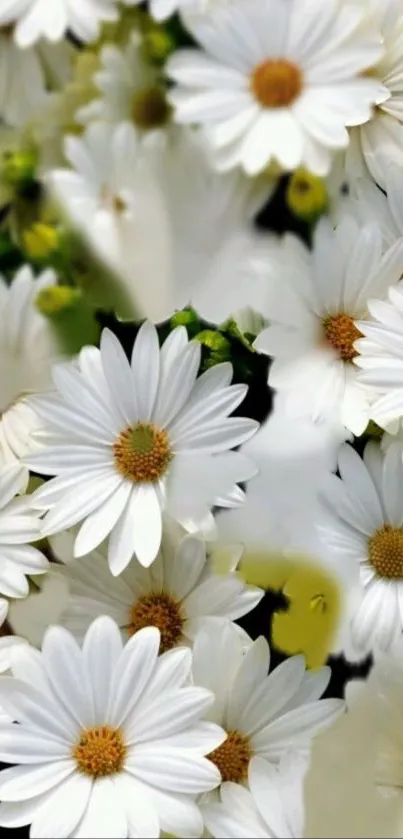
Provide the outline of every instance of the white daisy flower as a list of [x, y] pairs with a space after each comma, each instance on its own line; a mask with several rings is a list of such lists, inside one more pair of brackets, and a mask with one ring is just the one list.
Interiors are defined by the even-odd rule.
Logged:
[[29, 465], [41, 474], [58, 476], [34, 493], [33, 502], [38, 509], [49, 510], [44, 520], [43, 533], [49, 536], [83, 521], [74, 546], [75, 557], [89, 553], [109, 535], [108, 560], [113, 575], [120, 575], [135, 553], [141, 564], [148, 566], [154, 561], [161, 544], [163, 507], [175, 520], [202, 519], [219, 497], [228, 495], [238, 482], [246, 480], [257, 472], [251, 459], [231, 450], [255, 433], [258, 423], [244, 417], [228, 417], [242, 401], [247, 391], [246, 385], [230, 385], [233, 367], [226, 363], [212, 368], [197, 379], [200, 363], [200, 343], [188, 340], [184, 326], [172, 331], [160, 350], [156, 328], [146, 321], [137, 335], [130, 364], [117, 338], [108, 330], [103, 331], [100, 348], [84, 347], [77, 362], [56, 367], [53, 378], [59, 395], [38, 400], [37, 407], [48, 429], [43, 450], [28, 458]]
[[25, 470], [18, 463], [0, 468], [0, 625], [4, 622], [8, 611], [8, 598], [22, 598], [28, 596], [29, 586], [27, 575], [32, 576], [45, 573], [48, 567], [48, 562], [45, 556], [36, 548], [29, 544], [40, 539], [40, 522], [30, 503], [30, 497], [18, 495], [24, 490], [26, 482]]
[[[160, 551], [151, 567], [147, 570], [134, 561], [118, 578], [111, 576], [105, 550], [101, 548], [79, 562], [72, 561], [74, 540], [72, 532], [63, 538], [63, 552], [56, 551], [56, 557], [67, 563], [66, 568], [56, 569], [55, 573], [61, 574], [67, 582], [69, 594], [66, 606], [59, 619], [59, 623], [66, 626], [80, 641], [93, 618], [108, 614], [119, 626], [125, 639], [146, 626], [156, 626], [161, 634], [161, 653], [180, 645], [191, 645], [198, 630], [213, 617], [234, 621], [252, 610], [260, 601], [264, 593], [261, 589], [246, 585], [234, 571], [224, 576], [215, 574], [206, 555], [206, 545], [198, 538], [184, 535], [182, 528], [165, 526]], [[57, 548], [57, 536], [51, 544]], [[69, 541], [68, 554], [64, 553]]]
[[49, 5], [48, 0], [2, 0], [0, 8], [0, 27], [14, 26], [14, 38], [19, 47], [29, 47], [43, 37], [53, 42], [62, 40], [68, 29], [79, 39], [85, 41], [92, 41], [96, 39], [101, 21], [112, 21], [117, 19], [116, 0], [55, 0]]
[[11, 659], [14, 678], [0, 677], [0, 701], [17, 723], [2, 726], [0, 741], [0, 760], [18, 765], [0, 772], [0, 823], [4, 828], [32, 824], [31, 835], [70, 837], [104, 837], [120, 839], [137, 836], [159, 837], [161, 830], [183, 837], [201, 835], [202, 819], [194, 800], [195, 795], [215, 787], [219, 781], [219, 772], [203, 755], [222, 740], [224, 732], [217, 726], [200, 722], [200, 718], [214, 700], [209, 691], [186, 685], [191, 665], [191, 651], [179, 648], [158, 658], [160, 634], [154, 627], [143, 629], [123, 646], [118, 627], [108, 617], [101, 617], [90, 626], [81, 649], [65, 629], [53, 626], [45, 635], [42, 652], [26, 647]]
[[39, 44], [32, 48], [22, 50], [16, 45], [11, 31], [0, 29], [0, 119], [10, 127], [21, 127], [26, 125], [28, 119], [44, 106], [49, 97], [47, 92], [49, 77], [56, 82], [63, 83], [67, 80], [70, 68], [70, 52], [65, 44], [52, 45], [48, 44]]
[[389, 97], [373, 109], [370, 119], [358, 128], [352, 130], [346, 160], [347, 174], [352, 178], [362, 177], [368, 169], [376, 182], [384, 189], [386, 169], [392, 162], [401, 165], [403, 140], [403, 69], [401, 59], [403, 52], [403, 15], [400, 0], [356, 0], [366, 14], [372, 16], [381, 33], [384, 46], [383, 56], [367, 74], [379, 79], [389, 92]]
[[349, 140], [347, 126], [358, 125], [370, 118], [372, 104], [383, 102], [391, 94], [380, 81], [366, 76], [364, 71], [380, 59], [383, 51], [379, 34], [363, 23], [364, 16], [359, 8], [332, 0], [313, 0], [308, 4], [278, 0], [241, 0], [216, 10], [215, 15], [187, 20], [187, 25], [204, 50], [180, 50], [167, 61], [167, 74], [179, 85], [170, 95], [178, 123], [202, 124], [217, 155], [217, 165], [227, 169], [241, 164], [250, 175], [260, 172], [273, 160], [288, 170], [304, 165], [315, 174], [324, 175], [329, 173], [333, 151], [347, 147]]
[[312, 252], [296, 236], [288, 235], [284, 237], [283, 260], [279, 263], [278, 276], [281, 280], [266, 312], [271, 324], [256, 338], [255, 347], [274, 358], [269, 374], [269, 384], [287, 395], [289, 410], [298, 415], [308, 415], [314, 419], [339, 419], [342, 425], [358, 436], [364, 431], [370, 416], [370, 401], [374, 394], [362, 385], [357, 367], [360, 344], [358, 340], [365, 331], [371, 312], [370, 298], [386, 296], [388, 288], [400, 279], [403, 254], [403, 240], [398, 241], [384, 254], [381, 229], [374, 223], [361, 228], [353, 218], [347, 216], [334, 230], [329, 220], [321, 219], [315, 231]]
[[21, 458], [29, 451], [38, 447], [32, 437], [32, 432], [38, 428], [39, 420], [31, 405], [30, 394], [48, 390], [51, 384], [51, 367], [60, 354], [60, 349], [53, 330], [46, 318], [35, 307], [35, 299], [40, 292], [57, 281], [53, 271], [46, 270], [35, 280], [31, 267], [25, 266], [16, 273], [11, 285], [7, 285], [4, 279], [0, 277], [0, 461], [8, 463]]
[[[116, 277], [117, 309], [131, 318], [145, 316], [157, 321], [167, 319], [172, 313], [172, 290], [160, 279], [167, 276], [166, 268], [160, 268], [171, 261], [171, 243], [164, 234], [166, 223], [166, 209], [163, 197], [144, 156], [139, 153], [138, 139], [131, 123], [122, 123], [117, 126], [95, 122], [89, 126], [83, 137], [67, 136], [65, 140], [65, 156], [73, 169], [52, 169], [45, 178], [50, 192], [59, 203], [73, 226], [93, 250], [97, 258], [103, 260]], [[156, 248], [155, 232], [159, 240]]]
[[246, 839], [253, 836], [259, 839], [300, 839], [304, 834], [304, 815], [303, 784], [307, 766], [307, 760], [297, 753], [287, 752], [277, 768], [258, 757], [251, 758], [248, 774], [249, 790], [232, 783], [224, 783], [220, 790], [220, 803], [212, 803], [202, 807], [203, 817], [208, 830], [215, 839]]
[[275, 765], [290, 748], [308, 755], [312, 739], [329, 726], [344, 712], [344, 702], [337, 699], [319, 700], [329, 681], [331, 671], [327, 667], [306, 673], [304, 656], [293, 656], [281, 664], [269, 675], [270, 648], [262, 636], [245, 650], [236, 627], [228, 623], [219, 633], [214, 626], [205, 627], [197, 634], [193, 648], [193, 676], [195, 684], [206, 687], [214, 693], [215, 701], [207, 716], [209, 720], [219, 724], [227, 732], [227, 739], [208, 757], [221, 772], [222, 783], [244, 784], [247, 780], [250, 761], [256, 755]]
[[403, 629], [403, 521], [401, 500], [403, 488], [402, 446], [397, 443], [389, 446], [385, 454], [374, 441], [366, 445], [363, 459], [348, 445], [342, 446], [339, 453], [338, 466], [341, 478], [329, 474], [323, 491], [324, 509], [322, 516], [318, 521], [318, 529], [321, 540], [339, 565], [349, 565], [352, 583], [358, 589], [354, 612], [350, 609], [348, 630], [352, 647], [364, 654], [371, 650], [388, 649], [401, 634]]
[[78, 110], [76, 117], [78, 122], [85, 124], [97, 120], [117, 125], [122, 122], [131, 122], [136, 130], [141, 134], [166, 128], [169, 123], [171, 110], [167, 100], [162, 76], [160, 71], [144, 59], [143, 40], [139, 32], [134, 31], [123, 48], [110, 44], [106, 45], [100, 52], [100, 68], [94, 75], [93, 80], [102, 97], [93, 100], [89, 104]]
[[403, 352], [401, 347], [403, 332], [403, 282], [396, 287], [390, 287], [387, 301], [376, 299], [369, 301], [368, 308], [373, 321], [358, 321], [357, 325], [363, 337], [356, 343], [360, 354], [356, 362], [361, 369], [359, 379], [363, 386], [379, 396], [372, 404], [370, 416], [378, 425], [393, 432], [398, 430], [399, 423], [403, 417]]

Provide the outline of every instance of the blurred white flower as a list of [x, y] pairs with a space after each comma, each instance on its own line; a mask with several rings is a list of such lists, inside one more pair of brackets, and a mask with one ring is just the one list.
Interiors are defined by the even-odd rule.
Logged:
[[51, 6], [46, 0], [7, 0], [0, 5], [0, 27], [14, 26], [14, 36], [18, 46], [24, 48], [31, 46], [43, 37], [52, 42], [61, 41], [68, 31], [72, 32], [78, 39], [85, 41], [95, 40], [99, 30], [99, 26], [102, 21], [114, 21], [117, 17], [116, 0], [52, 0]]
[[26, 125], [28, 120], [45, 105], [49, 98], [48, 88], [50, 83], [52, 87], [57, 87], [67, 82], [71, 71], [71, 51], [66, 43], [54, 45], [43, 42], [38, 44], [34, 47], [22, 50], [16, 45], [11, 31], [0, 29], [0, 119], [10, 127], [21, 127]]
[[223, 5], [211, 16], [185, 18], [191, 34], [203, 49], [179, 49], [167, 62], [167, 74], [177, 85], [169, 95], [175, 110], [175, 118], [179, 123], [202, 125], [214, 150], [217, 165], [224, 170], [241, 165], [250, 176], [262, 172], [272, 160], [288, 171], [303, 165], [312, 172], [322, 176], [328, 174], [335, 150], [346, 148], [349, 141], [347, 127], [361, 124], [370, 118], [372, 105], [384, 102], [390, 95], [389, 91], [378, 79], [370, 77], [365, 71], [382, 57], [381, 35], [368, 24], [361, 9], [349, 3], [342, 4], [334, 0], [311, 0], [310, 5], [279, 0], [240, 0], [236, 3]]
[[368, 170], [375, 182], [385, 189], [387, 169], [392, 163], [402, 165], [403, 135], [403, 67], [402, 63], [403, 45], [403, 11], [400, 0], [355, 0], [381, 32], [384, 48], [382, 57], [367, 73], [374, 78], [378, 78], [389, 92], [389, 97], [374, 108], [370, 119], [362, 125], [351, 130], [349, 147], [346, 156], [346, 169], [348, 176], [354, 179], [367, 176]]

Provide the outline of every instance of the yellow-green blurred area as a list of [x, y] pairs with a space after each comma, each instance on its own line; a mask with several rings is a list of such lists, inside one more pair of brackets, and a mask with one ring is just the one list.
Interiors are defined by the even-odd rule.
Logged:
[[[307, 558], [274, 555], [269, 553], [247, 552], [242, 556], [238, 565], [238, 572], [247, 583], [275, 592], [281, 592], [287, 600], [287, 610], [268, 613], [265, 634], [271, 634], [272, 643], [278, 650], [287, 655], [304, 653], [309, 668], [315, 668], [323, 665], [329, 656], [339, 624], [341, 609], [341, 598], [339, 588], [335, 580]], [[233, 555], [230, 550], [220, 549], [212, 552], [213, 562], [218, 573], [225, 573], [229, 569]]]
[[288, 183], [285, 196], [287, 205], [290, 211], [298, 217], [309, 222], [314, 222], [327, 210], [328, 200], [326, 185], [324, 180], [312, 174], [303, 168], [299, 168], [291, 176]]

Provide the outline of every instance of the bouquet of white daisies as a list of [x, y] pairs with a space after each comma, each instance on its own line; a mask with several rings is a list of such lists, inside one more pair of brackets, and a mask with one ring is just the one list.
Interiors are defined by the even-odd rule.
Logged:
[[402, 835], [403, 738], [403, 0], [0, 0], [0, 827], [36, 839], [214, 838]]

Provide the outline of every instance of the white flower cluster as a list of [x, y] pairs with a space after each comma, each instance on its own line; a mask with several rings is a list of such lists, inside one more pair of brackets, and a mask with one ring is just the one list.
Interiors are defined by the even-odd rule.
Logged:
[[[304, 655], [294, 654], [273, 669], [269, 643], [260, 633], [254, 641], [239, 622], [264, 604], [264, 581], [252, 585], [245, 570], [248, 557], [266, 571], [280, 554], [288, 562], [307, 557], [337, 584], [341, 605], [330, 649], [354, 660], [401, 649], [403, 626], [403, 0], [149, 0], [0, 0], [0, 271], [0, 420], [0, 730], [0, 818], [1, 828], [30, 827], [31, 839], [135, 839], [139, 837], [301, 837], [306, 831], [304, 792], [313, 739], [345, 712], [345, 701], [331, 696], [329, 667], [309, 668]], [[280, 196], [303, 235], [275, 223]], [[308, 609], [327, 612], [326, 594], [316, 590]], [[254, 372], [264, 369], [253, 410]], [[238, 368], [232, 340], [248, 360]], [[264, 402], [270, 389], [274, 404], [267, 420]]]

